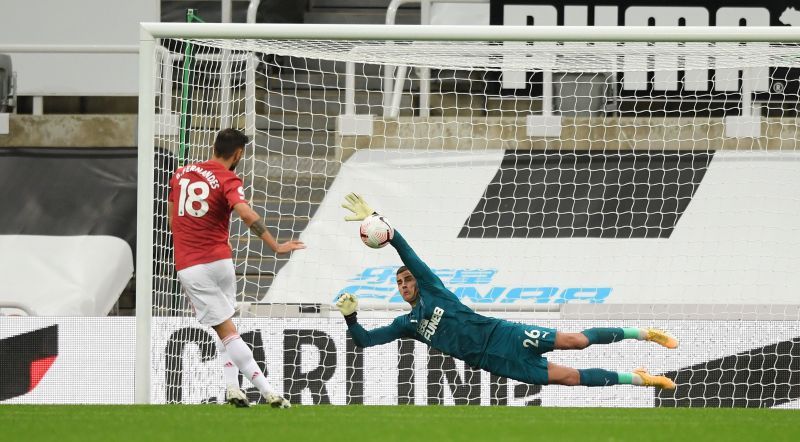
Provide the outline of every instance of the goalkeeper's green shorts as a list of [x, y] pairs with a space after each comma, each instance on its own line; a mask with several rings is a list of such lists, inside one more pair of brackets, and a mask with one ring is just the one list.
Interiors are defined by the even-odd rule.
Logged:
[[532, 325], [527, 325], [509, 321], [501, 321], [491, 335], [481, 363], [482, 368], [496, 375], [502, 376], [530, 384], [544, 385], [548, 383], [547, 359], [542, 354], [554, 350], [556, 330]]

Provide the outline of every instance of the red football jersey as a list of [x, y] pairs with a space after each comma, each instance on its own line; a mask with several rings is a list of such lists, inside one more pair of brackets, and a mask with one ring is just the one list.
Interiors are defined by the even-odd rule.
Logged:
[[200, 163], [190, 164], [180, 168], [175, 172], [170, 181], [169, 201], [172, 202], [173, 237], [176, 269], [181, 270], [191, 266], [233, 257], [229, 242], [229, 231], [230, 215], [235, 204], [248, 203], [244, 196], [242, 180], [234, 173], [215, 161], [207, 161]]

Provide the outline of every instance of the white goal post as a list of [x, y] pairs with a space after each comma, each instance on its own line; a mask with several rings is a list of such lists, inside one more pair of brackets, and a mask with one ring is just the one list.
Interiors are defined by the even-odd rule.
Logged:
[[[251, 346], [259, 347], [271, 381], [303, 403], [430, 403], [664, 406], [799, 406], [800, 304], [798, 300], [800, 252], [800, 113], [800, 30], [789, 27], [727, 27], [417, 26], [142, 23], [140, 37], [136, 291], [136, 403], [212, 401], [219, 386], [212, 338], [198, 326], [175, 278], [165, 214], [164, 180], [179, 163], [206, 160], [215, 131], [230, 126], [241, 128], [252, 138], [240, 168], [246, 195], [279, 239], [301, 238], [310, 248], [289, 257], [273, 257], [235, 220], [230, 228], [241, 301], [238, 321], [243, 330], [254, 330]], [[348, 191], [358, 191], [392, 221], [453, 292], [478, 312], [572, 330], [601, 325], [678, 327], [680, 337], [704, 336], [662, 367], [688, 386], [676, 396], [607, 392], [545, 393], [482, 374], [411, 341], [365, 350], [355, 349], [331, 300], [341, 291], [358, 291], [366, 326], [385, 325], [404, 309], [394, 295], [392, 274], [399, 262], [390, 247], [377, 252], [363, 247], [352, 227], [343, 223], [339, 200]], [[632, 364], [637, 353], [656, 364], [666, 356], [631, 344], [594, 349], [576, 365]], [[753, 382], [759, 393], [737, 389], [756, 360], [772, 366]], [[732, 377], [716, 373], [714, 393], [698, 392], [714, 366], [728, 367]], [[385, 93], [381, 83], [388, 72], [394, 83]], [[423, 208], [407, 200], [429, 195]]]

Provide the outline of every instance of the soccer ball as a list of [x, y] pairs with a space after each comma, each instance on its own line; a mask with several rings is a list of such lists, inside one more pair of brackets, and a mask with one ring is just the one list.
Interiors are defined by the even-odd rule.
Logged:
[[383, 248], [393, 238], [394, 230], [391, 226], [386, 218], [380, 215], [374, 214], [364, 219], [360, 227], [360, 236], [363, 243], [369, 247], [374, 248]]

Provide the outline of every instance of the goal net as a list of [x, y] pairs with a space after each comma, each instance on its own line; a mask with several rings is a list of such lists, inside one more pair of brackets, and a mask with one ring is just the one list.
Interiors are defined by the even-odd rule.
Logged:
[[[291, 27], [238, 27], [233, 35], [259, 35], [263, 38], [182, 38], [180, 34], [156, 34], [155, 50], [144, 50], [140, 188], [138, 286], [139, 338], [151, 334], [137, 357], [145, 360], [147, 402], [218, 402], [224, 387], [212, 331], [199, 325], [176, 277], [166, 212], [166, 183], [177, 166], [208, 159], [216, 131], [228, 127], [242, 128], [251, 138], [237, 172], [245, 182], [245, 195], [279, 241], [303, 239], [308, 249], [277, 257], [236, 218], [230, 226], [239, 305], [234, 321], [270, 380], [295, 403], [598, 406], [800, 407], [800, 219], [798, 133], [800, 50], [792, 40], [720, 41], [657, 36], [652, 43], [631, 30], [631, 41], [608, 41], [585, 29], [585, 38], [560, 41], [498, 30], [490, 37], [465, 38], [465, 27], [451, 40], [434, 40], [438, 27], [415, 28], [392, 40], [374, 29], [370, 38], [335, 39], [320, 31], [318, 38], [269, 38], [271, 30]], [[344, 291], [359, 296], [361, 322], [367, 329], [386, 325], [409, 309], [397, 292], [394, 275], [401, 262], [392, 247], [369, 249], [360, 242], [357, 223], [346, 223], [341, 203], [348, 192], [358, 192], [394, 225], [455, 295], [481, 314], [573, 332], [596, 326], [657, 327], [669, 330], [683, 342], [677, 351], [633, 341], [547, 354], [549, 361], [573, 367], [628, 371], [642, 365], [676, 380], [677, 391], [622, 386], [603, 388], [534, 386], [488, 374], [409, 338], [363, 350], [354, 344], [333, 301]], [[180, 28], [201, 36], [205, 25]], [[257, 400], [256, 390], [244, 379], [242, 385]]]

